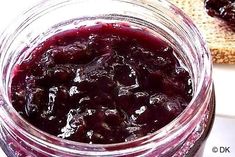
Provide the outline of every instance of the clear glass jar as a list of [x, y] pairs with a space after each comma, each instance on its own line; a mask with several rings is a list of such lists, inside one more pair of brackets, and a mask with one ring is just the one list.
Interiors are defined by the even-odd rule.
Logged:
[[[1, 127], [0, 131], [2, 148], [10, 156], [68, 156], [154, 156], [201, 156], [203, 146], [212, 126], [214, 117], [215, 106], [212, 76], [212, 67], [210, 55], [202, 36], [189, 18], [177, 8], [168, 2], [161, 0], [101, 0], [97, 1], [93, 0], [48, 0], [40, 3], [23, 14], [2, 33], [0, 39], [0, 91], [1, 95], [0, 100], [0, 117]], [[9, 96], [9, 92], [13, 67], [20, 62], [39, 44], [43, 41], [56, 33], [71, 29], [76, 28], [85, 24], [92, 24], [97, 21], [104, 22], [125, 22], [133, 26], [147, 29], [155, 35], [160, 37], [165, 40], [177, 51], [177, 55], [188, 68], [192, 77], [192, 81], [194, 93], [193, 99], [185, 110], [174, 120], [163, 128], [154, 133], [130, 142], [115, 144], [87, 144], [65, 140], [50, 135], [37, 129], [20, 117], [20, 115], [13, 109]]]

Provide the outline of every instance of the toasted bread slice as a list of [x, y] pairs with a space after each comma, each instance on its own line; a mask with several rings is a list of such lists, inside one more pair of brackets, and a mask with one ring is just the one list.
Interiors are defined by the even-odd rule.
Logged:
[[235, 26], [228, 25], [227, 23], [215, 17], [210, 17], [206, 12], [204, 5], [204, 0], [169, 0], [178, 7], [182, 9], [194, 22], [201, 32], [206, 39], [207, 43], [212, 55], [213, 61], [215, 63], [222, 63], [235, 64]]

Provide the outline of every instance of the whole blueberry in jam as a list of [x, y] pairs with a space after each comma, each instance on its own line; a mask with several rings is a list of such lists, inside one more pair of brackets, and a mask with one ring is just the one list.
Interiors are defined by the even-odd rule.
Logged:
[[131, 27], [126, 24], [110, 23], [100, 23], [92, 26], [85, 26], [59, 33], [51, 37], [35, 48], [29, 56], [16, 66], [13, 75], [11, 87], [11, 100], [14, 107], [25, 120], [41, 130], [58, 137], [75, 141], [93, 144], [106, 144], [130, 141], [154, 132], [165, 126], [179, 115], [186, 108], [192, 97], [192, 84], [191, 78], [187, 69], [177, 57], [175, 52], [171, 46], [160, 38], [152, 35], [147, 30]]

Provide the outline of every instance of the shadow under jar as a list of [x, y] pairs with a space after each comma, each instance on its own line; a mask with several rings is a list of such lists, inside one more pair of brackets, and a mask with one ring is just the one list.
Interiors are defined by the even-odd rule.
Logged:
[[[99, 2], [92, 0], [48, 0], [37, 5], [26, 12], [21, 16], [4, 31], [1, 36], [0, 59], [0, 87], [1, 97], [0, 101], [1, 139], [1, 145], [5, 152], [10, 156], [112, 156], [201, 156], [205, 142], [213, 123], [215, 110], [215, 100], [212, 77], [212, 68], [210, 54], [202, 37], [199, 32], [190, 19], [177, 8], [166, 1], [154, 0], [141, 1], [129, 0], [100, 0]], [[122, 23], [136, 29], [148, 31], [152, 35], [166, 42], [174, 49], [175, 55], [179, 60], [188, 70], [191, 77], [193, 94], [192, 99], [184, 110], [172, 121], [162, 128], [150, 134], [130, 141], [113, 144], [89, 144], [66, 140], [48, 134], [36, 128], [21, 117], [13, 107], [11, 103], [11, 86], [12, 80], [16, 67], [32, 53], [41, 43], [59, 33], [87, 26], [91, 26], [98, 23]]]

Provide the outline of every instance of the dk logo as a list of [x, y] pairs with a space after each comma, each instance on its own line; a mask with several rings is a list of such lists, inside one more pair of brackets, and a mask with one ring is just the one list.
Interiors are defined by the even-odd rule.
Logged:
[[221, 146], [219, 147], [213, 147], [212, 150], [213, 153], [230, 153], [230, 147], [227, 147]]

